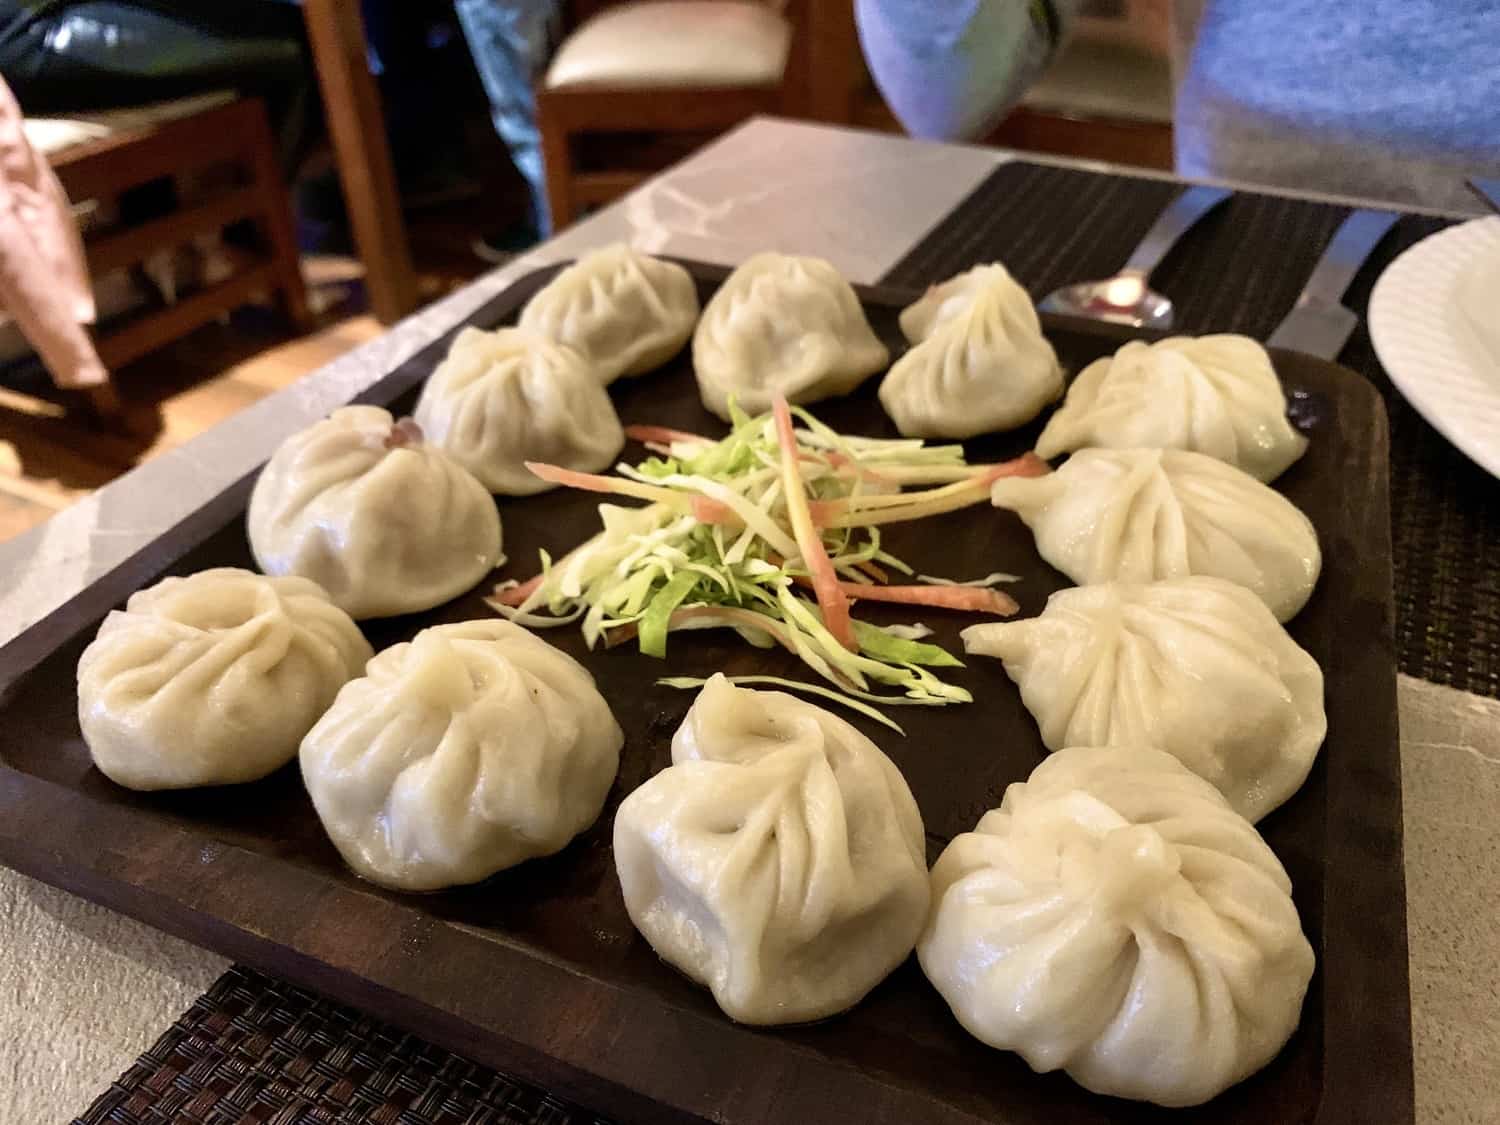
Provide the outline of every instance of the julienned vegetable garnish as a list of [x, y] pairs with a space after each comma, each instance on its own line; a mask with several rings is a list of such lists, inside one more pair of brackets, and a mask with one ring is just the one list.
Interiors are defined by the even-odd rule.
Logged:
[[[526, 583], [502, 583], [487, 604], [511, 619], [536, 628], [580, 622], [587, 643], [613, 645], [634, 638], [645, 655], [664, 656], [670, 631], [729, 626], [756, 647], [783, 646], [847, 696], [876, 703], [932, 705], [972, 701], [966, 689], [946, 683], [928, 669], [961, 664], [942, 647], [922, 642], [923, 627], [870, 625], [851, 616], [851, 602], [865, 600], [1006, 616], [1016, 611], [1014, 600], [989, 586], [1011, 576], [999, 573], [963, 585], [921, 576], [908, 585], [890, 584], [890, 571], [912, 576], [912, 568], [881, 548], [881, 526], [951, 511], [988, 500], [990, 485], [1001, 476], [1045, 474], [1047, 466], [1033, 455], [994, 465], [967, 465], [959, 445], [928, 446], [918, 439], [880, 440], [839, 434], [804, 410], [778, 399], [772, 412], [752, 418], [732, 406], [732, 432], [720, 440], [658, 427], [627, 427], [625, 432], [657, 454], [638, 465], [617, 465], [617, 476], [594, 475], [534, 462], [527, 466], [542, 479], [579, 489], [646, 500], [640, 508], [600, 504], [602, 531], [556, 562], [542, 555], [542, 573]], [[872, 691], [873, 684], [897, 689], [896, 693]]]

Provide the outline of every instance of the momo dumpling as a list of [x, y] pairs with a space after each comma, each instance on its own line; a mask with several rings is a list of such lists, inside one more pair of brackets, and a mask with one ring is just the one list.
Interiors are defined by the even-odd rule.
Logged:
[[696, 286], [690, 274], [680, 265], [636, 252], [626, 244], [616, 244], [592, 252], [565, 269], [528, 301], [518, 326], [580, 352], [601, 384], [607, 385], [620, 376], [640, 375], [662, 365], [683, 347], [691, 335], [700, 310]]
[[784, 693], [740, 689], [716, 674], [705, 686], [672, 741], [672, 764], [626, 798], [616, 814], [613, 852], [631, 920], [660, 956], [711, 991], [722, 1010], [738, 1022], [764, 1025], [806, 1022], [850, 1009], [908, 956], [925, 919], [929, 898], [921, 815], [899, 770], [875, 745], [842, 719]]
[[1160, 750], [1074, 747], [1054, 753], [1023, 782], [1008, 787], [1000, 806], [951, 842], [932, 869], [933, 912], [917, 947], [921, 967], [967, 1031], [991, 1047], [1017, 1052], [1040, 1074], [1060, 1069], [1092, 1092], [1175, 1107], [1201, 1104], [1265, 1066], [1284, 1045], [1297, 1025], [1315, 963], [1282, 865], [1252, 825], [1232, 809], [1216, 789]]
[[967, 652], [1000, 658], [1038, 724], [1049, 751], [1071, 746], [1153, 746], [1169, 753], [1220, 790], [1235, 810], [1254, 823], [1285, 801], [1304, 781], [1327, 731], [1321, 670], [1251, 591], [1220, 578], [1196, 577], [1137, 585], [1117, 583], [1066, 589], [1052, 595], [1040, 616], [1022, 621], [973, 625], [962, 631]]
[[966, 311], [978, 295], [989, 289], [1008, 290], [1010, 286], [1020, 287], [1007, 269], [997, 261], [966, 270], [934, 285], [929, 285], [921, 297], [901, 310], [901, 333], [910, 344], [919, 344], [944, 324]]
[[[1001, 266], [980, 267], [956, 280], [966, 282], [956, 294], [938, 303], [921, 341], [897, 361], [880, 385], [879, 400], [904, 436], [961, 439], [1022, 426], [1063, 393], [1062, 373], [1055, 352], [1044, 336], [1028, 294]], [[903, 323], [926, 302], [935, 301], [941, 288], [904, 312]]]
[[507, 495], [529, 495], [556, 487], [531, 473], [524, 462], [539, 461], [578, 471], [597, 472], [611, 465], [624, 446], [624, 432], [608, 395], [581, 354], [530, 332], [510, 328], [487, 333], [467, 326], [455, 338], [448, 355], [426, 382], [413, 415], [431, 441], [475, 475], [491, 492]]
[[728, 420], [730, 399], [750, 415], [769, 411], [778, 392], [793, 403], [810, 403], [848, 393], [888, 363], [889, 351], [875, 335], [851, 286], [830, 263], [816, 258], [764, 253], [753, 256], [733, 271], [708, 302], [693, 338], [693, 365], [705, 408]]
[[183, 577], [170, 577], [129, 597], [125, 608], [108, 614], [77, 668], [78, 715], [82, 733], [96, 767], [112, 780], [131, 789], [154, 790], [248, 782], [268, 775], [294, 758], [299, 743], [346, 682], [358, 675], [374, 653], [356, 625], [314, 582], [298, 576], [268, 577], [234, 568], [218, 568]]
[[477, 882], [525, 860], [558, 852], [598, 817], [617, 771], [623, 734], [588, 672], [576, 661], [518, 625], [500, 620], [479, 620], [429, 628], [371, 660], [363, 677], [350, 681], [300, 745], [303, 780], [325, 830], [349, 866], [369, 880], [394, 889], [422, 891]]
[[1295, 615], [1308, 600], [1321, 570], [1321, 557], [1316, 532], [1305, 515], [1281, 495], [1239, 469], [1206, 455], [1185, 451], [1150, 449], [1112, 450], [1086, 449], [1073, 454], [1057, 471], [1037, 478], [1007, 477], [995, 482], [990, 493], [995, 506], [1015, 510], [1033, 532], [1042, 558], [1081, 586], [1113, 581], [1136, 582], [1201, 575], [1226, 579], [1252, 589], [1283, 623]]
[[1060, 409], [1051, 417], [1037, 442], [1036, 453], [1047, 459], [1085, 447], [1183, 449], [1205, 454], [1240, 468], [1264, 483], [1276, 478], [1303, 454], [1309, 442], [1288, 421], [1282, 388], [1266, 351], [1258, 342], [1241, 335], [1223, 334], [1198, 337], [1173, 337], [1151, 344], [1131, 340], [1113, 355], [1088, 364], [1073, 382]]
[[501, 523], [492, 497], [468, 471], [424, 441], [420, 430], [409, 420], [395, 421], [387, 411], [373, 406], [350, 406], [286, 440], [263, 469], [252, 491], [247, 518], [248, 538], [258, 565], [269, 575], [297, 574], [319, 583], [334, 603], [359, 620], [431, 609], [475, 586], [497, 563], [501, 548]]

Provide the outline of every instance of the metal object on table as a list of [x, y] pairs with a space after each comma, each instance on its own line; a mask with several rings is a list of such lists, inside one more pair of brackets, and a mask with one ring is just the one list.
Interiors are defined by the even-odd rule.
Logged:
[[1139, 328], [1171, 329], [1176, 315], [1170, 299], [1148, 288], [1149, 276], [1175, 245], [1201, 218], [1233, 194], [1230, 190], [1199, 185], [1187, 189], [1178, 196], [1156, 220], [1118, 274], [1108, 278], [1071, 284], [1055, 290], [1040, 302], [1039, 309], [1044, 312], [1082, 317]]
[[1493, 210], [1500, 214], [1500, 179], [1491, 179], [1474, 177], [1468, 179], [1467, 183], [1471, 190]]
[[1344, 220], [1319, 260], [1292, 309], [1267, 339], [1267, 346], [1293, 350], [1330, 360], [1338, 356], [1359, 322], [1359, 317], [1342, 303], [1342, 298], [1361, 266], [1399, 218], [1398, 213], [1372, 210], [1355, 210]]

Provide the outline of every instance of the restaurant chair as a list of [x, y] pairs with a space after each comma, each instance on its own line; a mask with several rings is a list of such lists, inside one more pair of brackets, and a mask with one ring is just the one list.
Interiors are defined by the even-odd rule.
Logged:
[[174, 248], [217, 237], [229, 226], [245, 222], [259, 235], [254, 246], [222, 246], [219, 271], [200, 286], [113, 323], [101, 323], [95, 335], [99, 357], [110, 372], [263, 294], [275, 294], [292, 324], [304, 329], [311, 325], [288, 196], [263, 105], [258, 100], [211, 95], [156, 106], [91, 115], [71, 121], [28, 122], [28, 131], [78, 138], [44, 153], [76, 210], [85, 214], [135, 188], [159, 181], [181, 182], [201, 173], [219, 187], [195, 197], [179, 198], [165, 212], [132, 224], [84, 225], [84, 249], [94, 281], [154, 262]]
[[641, 167], [582, 167], [576, 143], [583, 135], [645, 133], [711, 136], [761, 112], [846, 124], [851, 119], [858, 51], [850, 0], [645, 0], [626, 4], [573, 3], [569, 10], [571, 31], [561, 43], [537, 90], [537, 109], [554, 227], [566, 226], [585, 207], [605, 203], [629, 191], [652, 173]]
[[1096, 0], [1084, 5], [1072, 32], [1047, 70], [1027, 92], [1020, 106], [1002, 122], [989, 142], [1009, 147], [1167, 170], [1173, 167], [1173, 120], [1174, 98], [1170, 30], [1165, 11], [1156, 12], [1153, 5], [1109, 4]]

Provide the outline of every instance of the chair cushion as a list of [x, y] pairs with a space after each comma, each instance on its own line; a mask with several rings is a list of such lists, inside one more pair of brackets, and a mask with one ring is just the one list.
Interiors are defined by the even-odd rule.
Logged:
[[734, 0], [653, 0], [607, 8], [584, 23], [561, 44], [545, 78], [548, 90], [591, 86], [639, 89], [711, 86], [757, 86], [778, 84], [785, 66], [791, 35], [789, 23], [770, 5]]
[[1157, 124], [1171, 124], [1173, 112], [1173, 89], [1170, 59], [1127, 42], [1079, 35], [1070, 40], [1023, 98], [1023, 105], [1040, 112]]
[[233, 90], [220, 90], [172, 100], [106, 110], [76, 113], [66, 116], [28, 116], [23, 123], [26, 139], [38, 153], [50, 157], [76, 145], [102, 140], [120, 134], [189, 117], [235, 101], [237, 96]]

